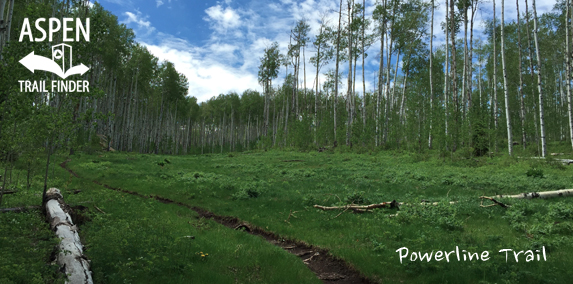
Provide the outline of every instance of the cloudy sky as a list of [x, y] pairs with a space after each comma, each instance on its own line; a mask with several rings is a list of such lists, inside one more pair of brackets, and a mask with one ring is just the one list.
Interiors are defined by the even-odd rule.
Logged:
[[[263, 90], [257, 81], [259, 59], [266, 47], [277, 40], [282, 53], [285, 53], [289, 42], [289, 33], [297, 21], [304, 18], [309, 22], [311, 29], [311, 40], [318, 31], [319, 21], [324, 14], [331, 25], [337, 25], [338, 0], [278, 0], [274, 1], [256, 0], [234, 0], [212, 1], [180, 0], [96, 0], [118, 17], [119, 21], [135, 31], [137, 41], [144, 45], [161, 60], [168, 60], [174, 63], [178, 71], [186, 75], [189, 81], [189, 95], [197, 97], [200, 102], [223, 93], [234, 91], [241, 93], [247, 89]], [[367, 91], [372, 90], [375, 76], [378, 66], [380, 48], [379, 43], [374, 45], [367, 51], [370, 55], [366, 61], [365, 68]], [[475, 22], [475, 38], [483, 37], [483, 21], [493, 18], [493, 1], [485, 0], [479, 7]], [[445, 1], [436, 4], [434, 27], [435, 39], [434, 47], [443, 44], [445, 36], [439, 28], [445, 14]], [[310, 46], [307, 50], [307, 87], [312, 89], [315, 74], [308, 60], [314, 51]], [[557, 0], [536, 0], [539, 14], [551, 11]], [[506, 21], [515, 21], [516, 17], [515, 1], [508, 1], [505, 5]], [[373, 12], [376, 0], [366, 0], [367, 18]], [[285, 74], [283, 66], [276, 83], [281, 84]], [[498, 18], [502, 0], [496, 0], [496, 7]], [[525, 9], [524, 0], [519, 0], [521, 12]], [[334, 67], [334, 63], [323, 68], [322, 72]], [[346, 73], [347, 64], [342, 64], [342, 71]], [[358, 80], [362, 78], [360, 71], [356, 71]], [[319, 81], [324, 82], [324, 76]]]

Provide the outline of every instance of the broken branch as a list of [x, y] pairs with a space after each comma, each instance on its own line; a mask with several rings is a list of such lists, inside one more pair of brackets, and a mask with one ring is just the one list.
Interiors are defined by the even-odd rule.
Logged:
[[94, 204], [94, 208], [103, 214], [107, 214], [99, 208], [95, 205]]
[[0, 209], [0, 213], [11, 212], [17, 213], [26, 212], [32, 210], [40, 209], [42, 207], [38, 206], [26, 206], [28, 207], [24, 207], [8, 208]]
[[338, 210], [342, 209], [346, 211], [347, 210], [349, 209], [357, 211], [374, 209], [379, 208], [394, 208], [399, 206], [397, 205], [402, 205], [402, 203], [399, 203], [394, 200], [391, 202], [384, 202], [376, 204], [366, 205], [356, 205], [352, 204], [344, 206], [334, 206], [330, 207], [319, 205], [315, 205], [312, 207], [324, 210]]
[[[493, 206], [498, 205], [504, 208], [509, 208], [510, 206], [498, 201], [492, 197], [482, 196], [479, 198], [482, 199], [482, 205], [481, 203], [480, 207], [489, 207]], [[495, 204], [484, 206], [483, 203], [483, 199], [486, 199], [490, 200], [495, 203]]]

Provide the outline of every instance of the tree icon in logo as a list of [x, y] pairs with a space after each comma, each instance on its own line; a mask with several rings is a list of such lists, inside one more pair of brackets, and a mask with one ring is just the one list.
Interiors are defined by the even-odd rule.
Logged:
[[[64, 73], [68, 70], [72, 68], [72, 47], [69, 45], [63, 43], [56, 45], [52, 46], [52, 61], [56, 62], [61, 68], [61, 69]], [[69, 68], [66, 68], [66, 61], [70, 63], [68, 63]]]

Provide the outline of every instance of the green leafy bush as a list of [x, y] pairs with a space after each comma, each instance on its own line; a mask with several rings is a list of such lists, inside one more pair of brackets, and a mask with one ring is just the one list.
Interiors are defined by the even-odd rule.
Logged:
[[370, 203], [370, 201], [364, 197], [365, 193], [364, 191], [360, 191], [360, 192], [355, 191], [353, 192], [348, 194], [344, 199], [344, 201], [348, 204], [366, 204]]
[[526, 174], [528, 177], [539, 178], [544, 178], [544, 173], [542, 169], [532, 168], [530, 168], [526, 173]]

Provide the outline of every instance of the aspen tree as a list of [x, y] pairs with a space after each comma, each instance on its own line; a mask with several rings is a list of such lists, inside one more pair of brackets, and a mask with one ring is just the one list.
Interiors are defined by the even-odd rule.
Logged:
[[541, 59], [540, 54], [538, 40], [538, 20], [535, 0], [533, 0], [532, 4], [534, 15], [534, 38], [536, 53], [537, 63], [538, 61], [537, 74], [538, 79], [537, 81], [539, 96], [539, 115], [540, 129], [541, 151], [542, 157], [546, 157], [547, 153], [547, 149], [545, 133], [544, 110], [543, 100], [542, 79]]
[[521, 121], [522, 143], [523, 149], [527, 148], [526, 147], [526, 143], [525, 120], [525, 101], [523, 92], [522, 57], [522, 51], [521, 36], [520, 29], [521, 31], [520, 19], [519, 0], [516, 0], [517, 20], [517, 25], [518, 47], [518, 59], [519, 83], [518, 92], [520, 100], [520, 117]]
[[505, 40], [504, 29], [505, 24], [504, 21], [504, 0], [502, 0], [501, 15], [501, 47], [502, 65], [504, 81], [505, 108], [506, 114], [507, 133], [508, 145], [508, 152], [511, 157], [513, 153], [512, 131], [510, 116], [509, 101], [508, 88], [507, 77], [506, 66], [505, 55], [505, 51], [504, 38]]

